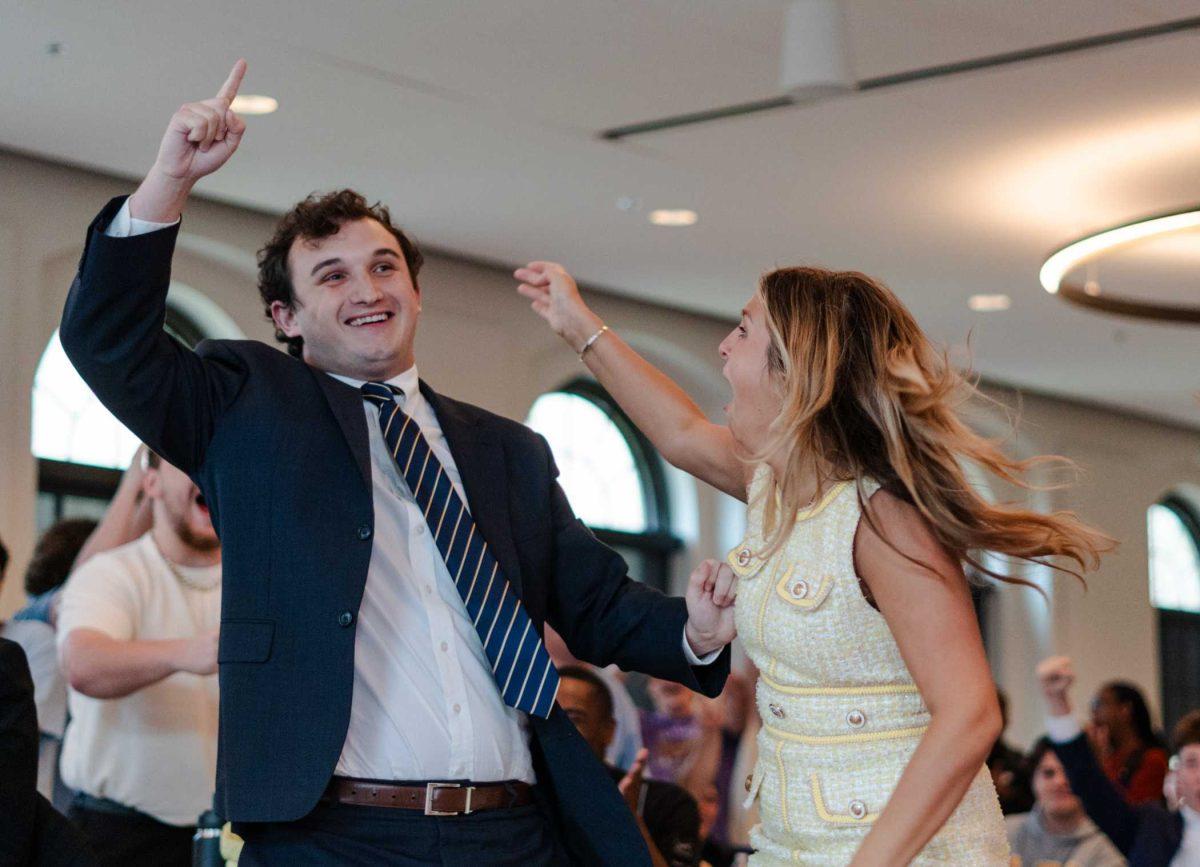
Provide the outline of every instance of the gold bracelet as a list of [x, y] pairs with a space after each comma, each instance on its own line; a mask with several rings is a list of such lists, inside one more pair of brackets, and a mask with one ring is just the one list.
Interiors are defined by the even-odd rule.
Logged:
[[585, 354], [602, 334], [610, 330], [607, 325], [603, 325], [600, 329], [595, 332], [585, 343], [578, 353], [580, 361], [582, 361]]

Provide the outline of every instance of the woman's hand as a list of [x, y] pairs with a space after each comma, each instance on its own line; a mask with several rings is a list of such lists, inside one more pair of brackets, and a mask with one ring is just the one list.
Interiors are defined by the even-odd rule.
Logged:
[[561, 265], [552, 262], [534, 261], [514, 272], [514, 277], [521, 281], [517, 292], [531, 300], [531, 308], [548, 322], [553, 331], [565, 340], [577, 353], [581, 352], [587, 340], [603, 326], [603, 322], [587, 306], [581, 297], [574, 279]]

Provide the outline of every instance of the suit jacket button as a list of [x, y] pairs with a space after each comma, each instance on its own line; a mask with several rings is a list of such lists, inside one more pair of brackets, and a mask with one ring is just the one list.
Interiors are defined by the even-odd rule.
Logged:
[[365, 541], [370, 539], [373, 533], [372, 528], [368, 525], [364, 524], [359, 527], [357, 531], [357, 535], [359, 539]]
[[354, 619], [354, 615], [349, 611], [344, 611], [338, 616], [337, 621], [340, 627], [349, 627], [352, 623]]

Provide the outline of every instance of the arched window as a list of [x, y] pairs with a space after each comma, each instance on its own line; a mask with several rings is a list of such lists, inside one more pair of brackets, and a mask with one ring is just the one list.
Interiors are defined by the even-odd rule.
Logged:
[[671, 555], [682, 543], [670, 533], [669, 506], [662, 463], [656, 451], [600, 386], [591, 380], [576, 380], [557, 390], [542, 395], [534, 402], [525, 423], [548, 439], [560, 472], [559, 481], [579, 518], [592, 529], [601, 540], [620, 551], [630, 565], [631, 574], [656, 587], [666, 589]]
[[[138, 439], [105, 408], [82, 380], [65, 354], [56, 329], [48, 342], [36, 370], [32, 395], [31, 451], [38, 460], [39, 486], [37, 523], [40, 530], [65, 517], [100, 517], [139, 444]], [[163, 330], [185, 345], [192, 347], [206, 335], [193, 319], [169, 303]]]
[[1157, 610], [1163, 717], [1168, 730], [1184, 713], [1200, 704], [1200, 517], [1191, 503], [1179, 496], [1171, 495], [1150, 507], [1147, 512], [1150, 600]]
[[1150, 507], [1147, 513], [1150, 593], [1151, 602], [1156, 608], [1200, 613], [1200, 523], [1189, 504], [1177, 497], [1170, 497]]

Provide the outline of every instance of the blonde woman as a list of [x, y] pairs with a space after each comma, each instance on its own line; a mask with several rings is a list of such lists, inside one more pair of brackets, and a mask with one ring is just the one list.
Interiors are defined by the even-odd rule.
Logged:
[[514, 274], [533, 308], [574, 350], [669, 462], [748, 504], [746, 537], [719, 566], [710, 563], [711, 582], [722, 590], [736, 579], [736, 619], [740, 637], [760, 672], [756, 701], [763, 723], [748, 797], [758, 799], [761, 821], [751, 834], [755, 865], [1008, 864], [1005, 826], [985, 761], [1002, 723], [963, 568], [966, 561], [987, 572], [970, 552], [992, 551], [1035, 562], [1054, 557], [1076, 575], [1092, 567], [1110, 540], [1067, 514], [1048, 515], [987, 503], [963, 475], [966, 463], [1018, 484], [1028, 464], [1011, 460], [960, 422], [953, 407], [970, 389], [935, 351], [903, 305], [885, 286], [860, 273], [793, 267], [767, 273], [719, 350], [732, 392], [725, 425], [711, 423], [676, 384], [633, 351], [584, 304], [570, 275], [556, 263], [534, 262]]

